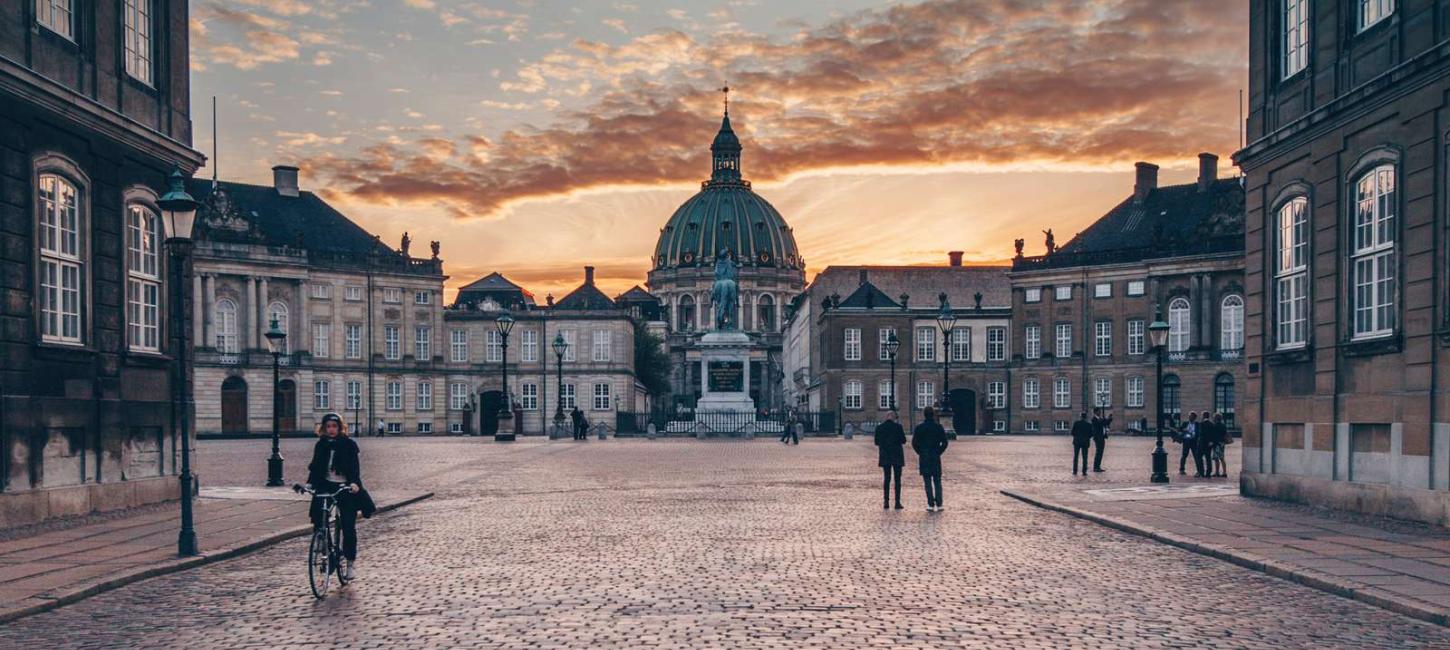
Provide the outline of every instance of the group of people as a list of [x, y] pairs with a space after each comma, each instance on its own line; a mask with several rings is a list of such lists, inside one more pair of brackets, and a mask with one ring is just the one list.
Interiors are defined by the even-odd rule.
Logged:
[[[942, 491], [942, 455], [948, 446], [948, 437], [944, 429], [936, 420], [935, 409], [928, 407], [923, 410], [923, 421], [914, 428], [910, 444], [918, 457], [919, 471], [923, 479], [926, 493], [928, 512], [939, 512], [944, 509]], [[892, 508], [891, 490], [893, 485], [895, 489], [894, 507], [898, 510], [903, 509], [901, 498], [901, 475], [905, 462], [904, 447], [907, 441], [904, 430], [898, 422], [895, 411], [887, 411], [886, 419], [875, 427], [875, 444], [878, 448], [878, 464], [883, 473], [883, 510]]]
[[1186, 474], [1187, 458], [1192, 457], [1195, 468], [1195, 477], [1227, 477], [1227, 469], [1225, 454], [1225, 446], [1233, 441], [1222, 414], [1205, 412], [1201, 413], [1189, 412], [1187, 422], [1177, 422], [1172, 425], [1174, 439], [1182, 445], [1182, 451], [1180, 457], [1180, 475]]
[[1086, 412], [1080, 413], [1080, 418], [1072, 425], [1071, 434], [1073, 445], [1073, 474], [1077, 476], [1080, 459], [1082, 476], [1086, 476], [1088, 472], [1088, 452], [1090, 443], [1095, 447], [1092, 466], [1093, 472], [1103, 472], [1102, 464], [1108, 431], [1113, 419], [1102, 407], [1093, 408], [1093, 416], [1090, 421]]
[[575, 406], [570, 413], [570, 418], [573, 436], [573, 440], [587, 440], [589, 427], [589, 424], [582, 410]]

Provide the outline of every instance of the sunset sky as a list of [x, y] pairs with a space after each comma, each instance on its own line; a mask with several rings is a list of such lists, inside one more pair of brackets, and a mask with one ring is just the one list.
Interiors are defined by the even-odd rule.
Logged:
[[273, 163], [302, 166], [302, 183], [393, 245], [406, 229], [421, 249], [440, 239], [451, 289], [496, 269], [537, 293], [563, 296], [593, 264], [603, 288], [613, 293], [643, 282], [654, 242], [667, 217], [709, 176], [708, 146], [720, 122], [721, 85], [731, 85], [731, 121], [744, 142], [743, 173], [792, 225], [810, 274], [832, 264], [940, 264], [953, 249], [975, 262], [1004, 261], [1015, 237], [1027, 238], [1029, 254], [1040, 253], [1046, 227], [1063, 242], [1130, 192], [1134, 160], [1163, 164], [1162, 184], [1191, 181], [1200, 150], [1221, 154], [1223, 175], [1235, 173], [1227, 159], [1238, 141], [1238, 90], [1247, 83], [1247, 0], [934, 0], [892, 3], [860, 0], [584, 1], [522, 0], [192, 0], [194, 145], [212, 155], [210, 97], [219, 97], [219, 174], [226, 180], [268, 183]]

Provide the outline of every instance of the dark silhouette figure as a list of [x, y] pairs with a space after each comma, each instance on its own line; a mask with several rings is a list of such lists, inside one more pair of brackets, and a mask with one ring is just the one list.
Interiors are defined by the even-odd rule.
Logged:
[[574, 440], [587, 440], [587, 435], [588, 423], [582, 411], [576, 406], [571, 412], [571, 421], [573, 426]]
[[1102, 466], [1103, 455], [1109, 427], [1113, 419], [1110, 414], [1106, 414], [1103, 408], [1097, 406], [1094, 410], [1094, 416], [1091, 421], [1093, 442], [1094, 446], [1093, 472], [1104, 472]]
[[941, 457], [948, 445], [948, 439], [944, 430], [936, 421], [935, 409], [928, 407], [923, 412], [924, 420], [913, 430], [912, 446], [919, 459], [919, 470], [923, 478], [928, 502], [927, 511], [939, 511], [944, 509], [941, 478], [942, 472]]
[[1046, 254], [1050, 255], [1054, 254], [1056, 251], [1055, 237], [1051, 228], [1047, 230], [1045, 232], [1044, 230]]
[[1093, 436], [1093, 426], [1088, 420], [1087, 415], [1084, 411], [1072, 427], [1071, 432], [1073, 447], [1073, 475], [1078, 474], [1079, 460], [1081, 460], [1082, 475], [1086, 476], [1088, 472], [1088, 456], [1090, 442]]
[[1196, 468], [1196, 476], [1203, 476], [1203, 461], [1198, 444], [1198, 437], [1200, 430], [1197, 413], [1190, 411], [1188, 422], [1179, 426], [1179, 436], [1182, 447], [1180, 458], [1180, 475], [1186, 474], [1186, 462], [1191, 454]]
[[1220, 426], [1214, 422], [1210, 413], [1204, 410], [1201, 414], [1199, 426], [1198, 447], [1198, 455], [1202, 459], [1202, 476], [1209, 477], [1215, 475], [1216, 466], [1214, 459], [1214, 451], [1220, 443]]
[[905, 432], [897, 421], [895, 412], [888, 412], [885, 420], [876, 427], [873, 440], [878, 448], [878, 464], [883, 474], [882, 490], [883, 494], [883, 510], [890, 507], [891, 486], [894, 479], [895, 491], [895, 509], [903, 509], [901, 501], [901, 476], [904, 463], [904, 446], [906, 442]]
[[785, 422], [779, 441], [784, 444], [799, 444], [799, 435], [797, 425], [798, 417], [795, 413], [791, 413]]

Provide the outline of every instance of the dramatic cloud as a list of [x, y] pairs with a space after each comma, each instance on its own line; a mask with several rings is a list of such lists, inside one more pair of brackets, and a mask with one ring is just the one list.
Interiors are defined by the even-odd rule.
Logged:
[[521, 99], [594, 93], [600, 97], [586, 109], [562, 114], [546, 128], [514, 128], [485, 143], [459, 142], [453, 157], [441, 157], [436, 143], [395, 141], [304, 161], [340, 194], [382, 203], [442, 206], [457, 216], [488, 217], [516, 201], [609, 186], [677, 183], [702, 178], [708, 170], [708, 142], [718, 124], [719, 93], [711, 90], [727, 82], [740, 91], [732, 95], [732, 119], [746, 146], [745, 172], [753, 180], [779, 179], [803, 172], [849, 167], [1026, 164], [1077, 168], [1121, 164], [1135, 159], [1184, 160], [1201, 150], [1230, 151], [1236, 142], [1235, 102], [1244, 74], [1242, 48], [1246, 11], [1216, 3], [1165, 3], [1158, 0], [1064, 0], [1060, 2], [936, 0], [854, 15], [780, 40], [740, 33], [718, 33], [705, 41], [675, 30], [648, 34], [619, 45], [580, 40], [523, 66], [499, 87]]

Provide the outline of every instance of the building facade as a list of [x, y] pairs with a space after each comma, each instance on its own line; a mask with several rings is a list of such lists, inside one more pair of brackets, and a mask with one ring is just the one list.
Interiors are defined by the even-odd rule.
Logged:
[[1435, 522], [1450, 523], [1450, 417], [1446, 417], [1450, 330], [1444, 193], [1450, 137], [1443, 127], [1450, 87], [1450, 5], [1436, 0], [1325, 1], [1251, 1], [1248, 145], [1235, 156], [1247, 180], [1247, 313], [1248, 397], [1242, 407], [1245, 429], [1242, 486], [1245, 493]]
[[204, 160], [191, 147], [187, 2], [143, 0], [129, 6], [146, 10], [117, 12], [114, 3], [68, 2], [8, 2], [0, 6], [0, 160], [0, 306], [0, 527], [178, 498], [177, 362], [180, 340], [169, 298], [174, 287], [156, 199], [167, 190], [167, 176], [175, 167], [190, 175]]

